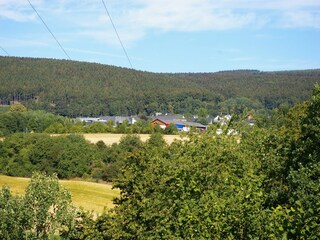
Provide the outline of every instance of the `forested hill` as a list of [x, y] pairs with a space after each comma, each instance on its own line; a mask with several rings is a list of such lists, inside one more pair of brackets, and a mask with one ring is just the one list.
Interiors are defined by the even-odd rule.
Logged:
[[223, 112], [241, 111], [243, 108], [256, 110], [264, 108], [271, 109], [277, 107], [281, 104], [292, 104], [307, 99], [311, 94], [311, 89], [316, 82], [320, 83], [320, 70], [289, 71], [279, 72], [241, 71], [231, 71], [212, 73], [193, 73], [165, 74], [137, 71], [129, 69], [99, 64], [61, 60], [27, 58], [5, 57], [0, 57], [0, 103], [4, 105], [14, 101], [21, 102], [31, 109], [42, 109], [59, 114], [69, 116], [83, 116], [151, 114], [155, 112], [195, 113], [201, 108], [205, 108], [212, 114]]

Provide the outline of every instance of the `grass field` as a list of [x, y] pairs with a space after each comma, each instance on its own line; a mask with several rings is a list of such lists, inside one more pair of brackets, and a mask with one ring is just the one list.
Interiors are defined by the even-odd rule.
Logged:
[[[121, 134], [101, 133], [96, 133], [94, 134], [83, 134], [84, 137], [89, 141], [93, 143], [95, 143], [101, 140], [107, 145], [111, 145], [114, 143], [119, 143], [120, 140], [123, 135], [127, 135], [125, 134]], [[182, 138], [178, 135], [163, 135], [164, 140], [169, 144], [170, 144], [176, 139], [180, 139]], [[149, 139], [150, 135], [148, 134], [139, 134], [140, 137], [142, 141], [145, 141]]]
[[[120, 192], [116, 189], [112, 189], [112, 186], [109, 184], [105, 184], [88, 182], [72, 180], [60, 180], [59, 182], [67, 189], [71, 192], [73, 204], [77, 207], [81, 207], [86, 210], [92, 211], [96, 214], [102, 213], [105, 207], [109, 209], [113, 207], [112, 199], [118, 196]], [[23, 195], [26, 188], [30, 179], [29, 178], [11, 177], [0, 175], [0, 188], [4, 185], [10, 186], [11, 192], [14, 194]]]

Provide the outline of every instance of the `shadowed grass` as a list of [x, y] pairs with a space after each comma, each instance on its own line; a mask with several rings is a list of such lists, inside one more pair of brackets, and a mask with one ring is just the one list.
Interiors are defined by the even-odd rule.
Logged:
[[[116, 189], [110, 189], [113, 187], [109, 184], [105, 184], [88, 182], [72, 180], [59, 180], [60, 184], [70, 191], [72, 195], [72, 200], [74, 205], [79, 208], [81, 207], [85, 210], [92, 211], [97, 214], [102, 213], [104, 208], [109, 209], [113, 207], [112, 199], [119, 196], [120, 191]], [[0, 187], [7, 184], [10, 188], [12, 193], [16, 195], [23, 195], [26, 188], [29, 182], [29, 178], [12, 177], [0, 175]]]

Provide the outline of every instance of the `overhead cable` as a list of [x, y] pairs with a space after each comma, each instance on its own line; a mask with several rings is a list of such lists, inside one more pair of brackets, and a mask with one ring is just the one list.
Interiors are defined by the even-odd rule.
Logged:
[[7, 55], [7, 56], [11, 56], [10, 55], [1, 45], [0, 47], [4, 53], [5, 52]]
[[70, 57], [60, 43], [55, 36], [48, 26], [39, 14], [35, 8], [31, 3], [29, 0], [27, 0], [29, 4], [38, 16], [49, 32], [55, 40], [65, 54], [70, 61], [71, 59]]
[[105, 0], [102, 0], [102, 2], [104, 6], [106, 12], [109, 17], [110, 20], [115, 32], [120, 43], [124, 52], [129, 63], [131, 67], [132, 68], [133, 68], [132, 64], [127, 53], [123, 44], [116, 28], [111, 17], [111, 15], [110, 15], [106, 5], [104, 1]]

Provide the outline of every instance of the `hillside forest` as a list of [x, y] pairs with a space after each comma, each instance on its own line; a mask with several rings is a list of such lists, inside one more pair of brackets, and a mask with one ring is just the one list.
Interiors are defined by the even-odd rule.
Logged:
[[194, 115], [198, 113], [199, 109], [205, 109], [209, 115], [214, 116], [221, 113], [228, 114], [240, 114], [248, 110], [253, 110], [258, 113], [268, 115], [273, 109], [285, 106], [292, 106], [297, 103], [308, 99], [311, 93], [312, 87], [320, 80], [320, 70], [287, 71], [279, 72], [262, 72], [255, 70], [228, 71], [213, 73], [156, 73], [137, 71], [129, 69], [92, 63], [47, 59], [0, 57], [0, 105], [7, 105], [18, 102], [33, 110], [41, 110], [68, 117], [111, 115], [152, 115], [157, 112]]

